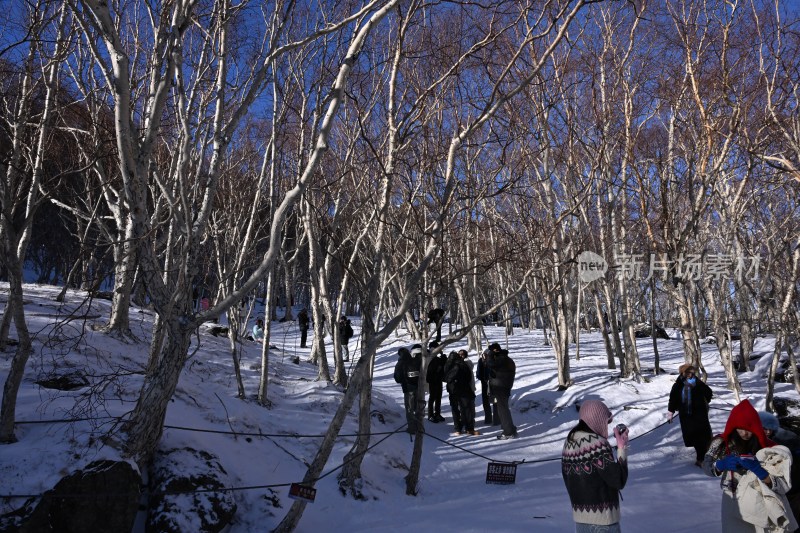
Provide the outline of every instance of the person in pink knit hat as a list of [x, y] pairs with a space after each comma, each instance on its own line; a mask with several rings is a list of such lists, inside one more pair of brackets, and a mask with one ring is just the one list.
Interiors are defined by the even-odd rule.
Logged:
[[613, 421], [612, 413], [601, 400], [587, 400], [581, 404], [579, 412], [579, 422], [569, 433], [564, 445], [562, 455], [562, 474], [571, 503], [577, 533], [591, 532], [620, 533], [620, 518], [619, 491], [624, 488], [628, 475], [627, 457], [628, 431], [623, 424], [614, 429], [617, 445], [617, 457], [616, 461], [608, 439], [608, 426]]

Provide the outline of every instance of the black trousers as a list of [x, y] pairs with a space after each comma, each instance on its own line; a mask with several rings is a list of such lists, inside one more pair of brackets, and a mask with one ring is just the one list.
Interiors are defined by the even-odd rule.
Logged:
[[306, 348], [307, 338], [307, 329], [301, 328], [300, 331], [300, 347]]
[[407, 423], [407, 431], [413, 434], [417, 432], [417, 421], [416, 414], [417, 412], [416, 391], [412, 391], [404, 392], [404, 401]]
[[457, 396], [449, 392], [449, 401], [451, 409], [455, 431], [461, 432], [463, 428], [462, 422], [462, 418], [460, 410], [459, 400]]
[[509, 398], [510, 394], [503, 391], [501, 392], [495, 392], [494, 395], [496, 399], [497, 410], [504, 435], [514, 435], [517, 433], [517, 429], [513, 422], [513, 421], [509, 406]]
[[442, 390], [442, 383], [429, 383], [428, 417], [432, 417], [435, 415], [440, 415], [441, 410]]
[[698, 440], [700, 441], [696, 441], [694, 447], [696, 454], [696, 460], [702, 462], [708, 449], [710, 445], [711, 439], [702, 439], [702, 438]]
[[458, 398], [458, 402], [460, 413], [462, 427], [457, 431], [463, 431], [465, 430], [471, 434], [475, 429], [475, 397], [462, 397], [464, 396]]
[[499, 417], [497, 411], [497, 406], [493, 402], [490, 394], [488, 381], [481, 381], [481, 397], [484, 414], [484, 419], [486, 424], [499, 424]]

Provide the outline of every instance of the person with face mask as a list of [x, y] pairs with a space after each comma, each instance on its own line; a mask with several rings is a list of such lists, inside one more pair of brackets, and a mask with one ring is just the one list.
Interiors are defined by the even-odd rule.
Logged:
[[668, 405], [668, 419], [671, 424], [675, 412], [678, 412], [685, 447], [694, 447], [696, 454], [695, 465], [701, 468], [705, 454], [712, 439], [712, 433], [708, 413], [708, 405], [713, 396], [713, 392], [707, 384], [697, 378], [694, 365], [689, 364], [679, 366], [679, 375], [671, 390]]

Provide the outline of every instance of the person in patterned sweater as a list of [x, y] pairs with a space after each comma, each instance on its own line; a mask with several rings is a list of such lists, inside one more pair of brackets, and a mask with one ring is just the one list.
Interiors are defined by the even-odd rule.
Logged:
[[577, 533], [591, 532], [620, 533], [620, 518], [619, 491], [624, 488], [628, 475], [627, 457], [628, 429], [623, 427], [621, 431], [615, 428], [614, 432], [617, 443], [617, 460], [608, 442], [608, 426], [612, 421], [612, 414], [606, 405], [598, 400], [587, 400], [581, 404], [579, 412], [579, 422], [569, 433], [564, 445], [562, 455], [562, 474], [571, 503]]

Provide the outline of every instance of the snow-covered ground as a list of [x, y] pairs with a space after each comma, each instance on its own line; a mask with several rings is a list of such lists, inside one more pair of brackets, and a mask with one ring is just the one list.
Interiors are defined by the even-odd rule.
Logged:
[[[561, 532], [573, 530], [569, 501], [562, 481], [559, 458], [565, 435], [577, 423], [576, 403], [589, 398], [602, 399], [613, 411], [615, 421], [629, 425], [631, 437], [629, 482], [622, 493], [622, 526], [625, 531], [681, 532], [720, 531], [718, 480], [706, 477], [694, 464], [693, 450], [683, 447], [678, 423], [666, 424], [667, 396], [683, 358], [680, 340], [659, 340], [660, 364], [669, 374], [654, 377], [651, 339], [640, 340], [638, 347], [647, 382], [620, 380], [616, 370], [608, 370], [600, 333], [581, 333], [580, 361], [571, 360], [572, 388], [558, 392], [554, 356], [539, 332], [519, 330], [506, 340], [503, 328], [488, 327], [488, 338], [507, 347], [518, 368], [510, 405], [520, 438], [498, 442], [499, 427], [484, 427], [480, 396], [476, 402], [476, 422], [483, 435], [454, 437], [446, 392], [442, 409], [448, 423], [427, 424], [418, 496], [405, 495], [405, 479], [413, 445], [407, 433], [385, 434], [404, 426], [402, 392], [392, 377], [397, 349], [413, 342], [401, 332], [380, 349], [375, 367], [372, 445], [383, 439], [367, 455], [362, 466], [365, 502], [341, 495], [334, 472], [317, 482], [316, 501], [308, 505], [297, 531], [448, 531]], [[245, 340], [242, 364], [248, 399], [239, 401], [227, 341], [201, 331], [169, 409], [162, 447], [188, 447], [216, 453], [228, 474], [239, 511], [230, 532], [268, 531], [276, 526], [292, 504], [286, 484], [301, 480], [342, 394], [335, 387], [316, 381], [316, 368], [307, 363], [307, 349], [300, 349], [296, 323], [273, 323], [269, 390], [270, 410], [253, 401], [259, 378], [260, 345]], [[132, 324], [141, 343], [123, 343], [91, 329], [106, 319], [109, 302], [96, 300], [88, 310], [82, 293], [70, 292], [64, 305], [54, 302], [58, 288], [27, 285], [26, 312], [36, 345], [17, 400], [18, 443], [0, 446], [0, 494], [42, 494], [67, 473], [99, 458], [117, 458], [117, 454], [97, 438], [111, 429], [109, 418], [82, 422], [29, 423], [35, 421], [123, 415], [133, 408], [147, 355], [146, 338], [153, 312], [132, 310]], [[715, 345], [705, 344], [704, 361], [715, 396], [711, 404], [712, 429], [721, 432], [735, 396], [725, 388], [725, 378]], [[104, 376], [119, 375], [99, 396], [90, 396], [91, 386], [66, 393], [47, 389], [33, 383], [54, 368], [90, 370], [92, 384], [100, 384]], [[768, 356], [758, 361], [755, 372], [740, 375], [745, 393], [759, 410], [764, 408], [764, 371]], [[353, 443], [357, 425], [355, 410], [345, 425], [324, 473], [337, 469]], [[514, 485], [485, 484], [488, 460], [519, 463]], [[0, 354], [0, 379], [5, 383], [13, 350]], [[771, 354], [773, 339], [758, 338], [755, 353]], [[794, 398], [798, 395], [786, 384], [777, 384], [775, 394]], [[356, 334], [349, 347], [358, 356], [359, 321], [353, 317]], [[0, 515], [22, 504], [0, 499]], [[0, 284], [0, 310], [6, 305], [7, 285]], [[64, 320], [72, 310], [86, 318]], [[301, 364], [291, 362], [297, 354]]]

